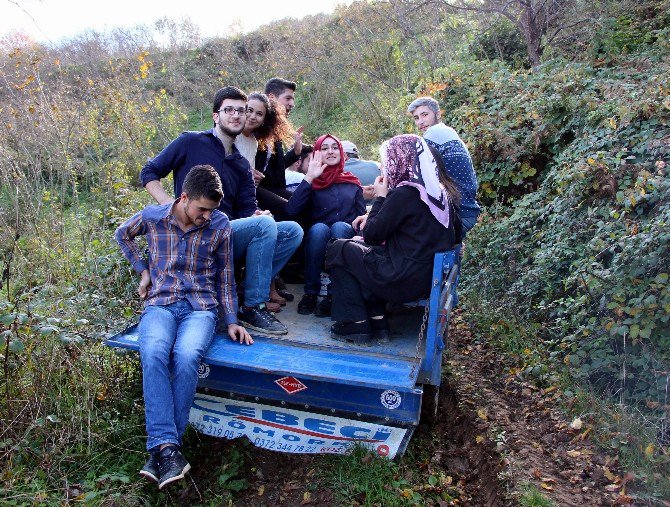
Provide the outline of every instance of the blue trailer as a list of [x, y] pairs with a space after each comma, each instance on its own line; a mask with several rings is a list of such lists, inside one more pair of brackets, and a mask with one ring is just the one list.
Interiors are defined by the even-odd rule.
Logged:
[[[390, 341], [364, 346], [343, 343], [330, 338], [331, 320], [297, 314], [295, 302], [288, 304], [279, 316], [289, 329], [289, 334], [281, 337], [269, 337], [252, 332], [255, 343], [249, 347], [230, 340], [226, 333], [217, 334], [200, 367], [198, 389], [190, 414], [190, 425], [204, 434], [231, 439], [246, 436], [256, 446], [276, 451], [292, 453], [345, 453], [356, 443], [366, 446], [379, 455], [391, 458], [402, 454], [422, 416], [435, 417], [441, 377], [442, 353], [447, 338], [450, 313], [457, 302], [456, 287], [459, 271], [459, 251], [453, 250], [436, 254], [430, 298], [415, 305], [392, 309], [390, 316], [391, 336]], [[106, 341], [108, 346], [139, 350], [136, 324]]]

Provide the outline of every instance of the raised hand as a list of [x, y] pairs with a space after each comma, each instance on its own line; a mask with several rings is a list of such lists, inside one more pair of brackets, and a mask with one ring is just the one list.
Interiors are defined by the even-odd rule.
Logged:
[[305, 177], [306, 181], [311, 184], [313, 180], [321, 176], [327, 165], [322, 162], [322, 154], [319, 150], [312, 153]]
[[374, 192], [377, 197], [386, 197], [388, 193], [388, 181], [385, 175], [380, 175], [375, 179], [374, 186]]
[[296, 131], [294, 135], [294, 151], [296, 155], [300, 155], [302, 151], [303, 138], [304, 126], [300, 126]]

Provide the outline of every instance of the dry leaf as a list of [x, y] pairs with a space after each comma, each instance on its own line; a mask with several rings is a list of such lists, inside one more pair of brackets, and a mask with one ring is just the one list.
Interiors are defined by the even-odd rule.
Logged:
[[582, 419], [578, 417], [574, 419], [570, 425], [570, 429], [571, 428], [575, 430], [579, 430], [582, 428], [583, 424]]
[[648, 444], [644, 451], [645, 455], [648, 459], [651, 459], [653, 457], [655, 449], [655, 447], [652, 443]]
[[477, 435], [476, 438], [476, 442], [477, 444], [481, 444], [485, 441], [485, 437], [481, 435]]
[[542, 477], [540, 480], [543, 482], [548, 483], [555, 483], [556, 481], [555, 479], [546, 477]]
[[621, 486], [620, 484], [612, 484], [605, 486], [605, 488], [604, 489], [609, 492], [613, 492], [618, 490], [622, 487]]
[[541, 483], [540, 487], [548, 491], [552, 491], [555, 489], [549, 485], [545, 483]]
[[614, 504], [615, 505], [631, 505], [633, 501], [633, 498], [627, 495], [622, 494], [615, 499]]
[[581, 456], [581, 452], [576, 450], [569, 450], [565, 453], [569, 456], [575, 458]]
[[311, 503], [311, 493], [309, 492], [304, 492], [303, 497], [303, 499], [301, 505], [305, 505]]
[[262, 485], [258, 487], [258, 491], [257, 492], [258, 496], [263, 496], [265, 488], [265, 487], [266, 486]]
[[603, 467], [604, 476], [610, 481], [613, 482], [618, 482], [620, 479], [617, 475], [611, 472], [608, 467]]
[[477, 410], [477, 414], [479, 418], [485, 421], [489, 420], [488, 419], [488, 416], [487, 411], [485, 408], [481, 408]]

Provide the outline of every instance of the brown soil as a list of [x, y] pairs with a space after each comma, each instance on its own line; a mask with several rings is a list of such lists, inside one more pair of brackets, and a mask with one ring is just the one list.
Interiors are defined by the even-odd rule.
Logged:
[[[438, 420], [431, 425], [422, 422], [412, 439], [407, 453], [401, 462], [411, 483], [425, 483], [415, 476], [421, 474], [448, 477], [450, 482], [449, 494], [455, 499], [426, 505], [509, 506], [518, 505], [523, 491], [532, 485], [557, 506], [634, 505], [626, 493], [628, 477], [621, 477], [616, 461], [598, 452], [589, 440], [590, 429], [585, 425], [573, 424], [559, 411], [557, 390], [541, 390], [515, 374], [514, 365], [487, 343], [474, 341], [467, 323], [460, 319], [457, 311], [451, 325], [449, 349], [446, 358], [439, 405]], [[330, 507], [338, 504], [335, 493], [320, 485], [319, 473], [324, 457], [285, 454], [253, 448], [249, 444], [244, 451], [250, 460], [245, 476], [249, 487], [233, 495], [235, 506], [307, 506]], [[182, 504], [203, 503], [197, 486], [213, 479], [205, 475], [218, 448], [242, 444], [208, 438], [209, 462], [195, 462], [191, 484], [173, 498]], [[362, 498], [351, 505], [364, 505], [366, 499]]]

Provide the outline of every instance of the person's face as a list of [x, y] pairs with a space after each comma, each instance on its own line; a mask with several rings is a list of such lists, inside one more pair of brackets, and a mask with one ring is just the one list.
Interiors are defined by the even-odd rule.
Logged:
[[259, 127], [263, 124], [267, 111], [265, 104], [261, 101], [257, 99], [252, 99], [247, 102], [246, 119], [245, 132], [247, 130], [251, 132]]
[[183, 193], [182, 196], [182, 205], [186, 218], [187, 225], [194, 224], [200, 226], [210, 219], [213, 211], [218, 208], [219, 204], [220, 203], [203, 197], [199, 199], [190, 199], [187, 194]]
[[431, 126], [435, 125], [440, 121], [440, 117], [439, 113], [435, 113], [427, 106], [420, 106], [415, 109], [413, 113], [413, 117], [415, 124], [419, 131], [423, 132]]
[[339, 164], [341, 160], [341, 157], [339, 145], [334, 139], [330, 138], [326, 138], [321, 145], [320, 150], [322, 155], [322, 159], [325, 164], [329, 166], [335, 166]]
[[221, 104], [218, 111], [213, 113], [213, 121], [221, 131], [230, 136], [235, 137], [243, 130], [246, 119], [246, 102], [243, 100], [229, 99], [224, 99]]
[[275, 97], [276, 101], [283, 106], [285, 110], [287, 115], [289, 115], [291, 110], [294, 108], [295, 102], [294, 91], [286, 87], [283, 92], [278, 96]]
[[304, 174], [308, 173], [307, 172], [307, 168], [308, 168], [311, 155], [311, 152], [310, 155], [302, 159], [299, 166], [298, 171]]

